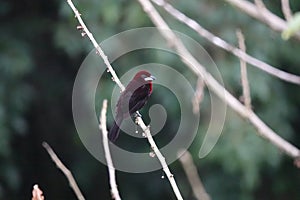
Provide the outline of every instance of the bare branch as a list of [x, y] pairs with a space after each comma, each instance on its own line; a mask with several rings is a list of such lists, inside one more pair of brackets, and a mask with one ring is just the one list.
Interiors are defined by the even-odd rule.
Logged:
[[[268, 19], [268, 21], [267, 25], [274, 30], [281, 33], [283, 31], [287, 28], [287, 23], [282, 19], [275, 15], [271, 12], [269, 10], [265, 9], [263, 14], [261, 14], [259, 9], [257, 9], [257, 6], [250, 2], [245, 0], [224, 0], [227, 2], [236, 7], [247, 14], [260, 21], [265, 23], [265, 19]], [[298, 33], [294, 35], [294, 38], [300, 40], [300, 34]]]
[[248, 111], [248, 109], [243, 105], [231, 94], [211, 76], [199, 62], [190, 54], [181, 41], [172, 31], [153, 6], [149, 0], [139, 0], [144, 10], [152, 21], [157, 27], [161, 34], [180, 56], [183, 63], [185, 63], [197, 76], [201, 76], [208, 88], [212, 90], [216, 95], [230, 106], [236, 112], [243, 117], [248, 119], [253, 126], [257, 129], [260, 136], [265, 138], [270, 141], [270, 142], [288, 155], [295, 159], [300, 155], [300, 150], [282, 138], [277, 134], [270, 128], [252, 111]]
[[[174, 178], [174, 176], [170, 171], [167, 164], [166, 165], [165, 159], [160, 152], [152, 137], [151, 133], [149, 128], [147, 127], [146, 126], [141, 117], [137, 117], [137, 119], [136, 120], [146, 135], [147, 138], [151, 146], [158, 158], [166, 174], [167, 175], [171, 185], [176, 196], [179, 200], [183, 199], [178, 188]], [[118, 84], [122, 91], [126, 90], [125, 89], [125, 88], [119, 79], [109, 62], [106, 55], [104, 53], [101, 48], [93, 37], [92, 35], [87, 28], [82, 20], [78, 11], [73, 4], [71, 0], [67, 0], [68, 3], [72, 9], [76, 16], [76, 17], [81, 25], [83, 30], [84, 30], [99, 53], [101, 57], [104, 61], [113, 77], [113, 80]]]
[[62, 171], [66, 178], [68, 179], [70, 186], [74, 192], [78, 200], [84, 200], [85, 199], [80, 190], [71, 172], [61, 161], [55, 153], [48, 143], [44, 142], [42, 144], [43, 146], [47, 151], [49, 155], [58, 168]]
[[[241, 74], [241, 79], [243, 90], [243, 97], [244, 103], [247, 109], [250, 110], [251, 110], [251, 99], [249, 85], [247, 74], [247, 69], [246, 62], [241, 59], [240, 58]], [[236, 32], [239, 43], [239, 47], [242, 51], [246, 52], [246, 48], [243, 34], [242, 34], [241, 30], [237, 30]]]
[[268, 19], [266, 12], [267, 14], [268, 10], [265, 5], [263, 1], [261, 0], [254, 0], [254, 2], [258, 10], [260, 15], [261, 15], [261, 18], [263, 21], [265, 23], [271, 27], [272, 27], [272, 23], [269, 18]]
[[184, 14], [175, 8], [164, 0], [152, 0], [153, 2], [162, 7], [171, 15], [175, 18], [181, 22], [185, 24], [194, 30], [200, 35], [215, 45], [231, 53], [239, 58], [256, 67], [276, 77], [288, 82], [300, 85], [300, 76], [285, 72], [274, 67], [266, 63], [247, 54], [241, 50], [223, 40], [202, 27], [201, 25], [194, 20], [188, 17]]
[[210, 200], [210, 196], [209, 195], [206, 191], [203, 185], [199, 175], [196, 167], [194, 163], [191, 155], [189, 151], [185, 151], [184, 153], [179, 151], [178, 153], [179, 159], [183, 167], [185, 173], [187, 177], [193, 191], [195, 197], [199, 200]]
[[141, 127], [151, 147], [151, 148], [159, 160], [160, 164], [161, 163], [163, 170], [165, 173], [169, 181], [176, 196], [178, 200], [183, 200], [183, 199], [179, 190], [176, 183], [174, 176], [170, 171], [166, 162], [166, 160], [159, 150], [152, 136], [150, 131], [150, 127], [145, 125], [141, 117], [137, 117], [136, 120], [137, 124]]
[[258, 11], [259, 9], [259, 13], [263, 16], [261, 17], [264, 17], [264, 21], [267, 23], [270, 23], [266, 20], [268, 20], [266, 17], [266, 11], [268, 11], [268, 10], [265, 5], [263, 1], [261, 0], [254, 0], [255, 6], [256, 4]]
[[291, 20], [293, 15], [291, 10], [290, 7], [289, 0], [281, 0], [281, 5], [282, 11], [286, 20], [289, 21], [290, 21], [290, 18]]
[[107, 57], [95, 39], [92, 34], [88, 29], [84, 22], [83, 21], [79, 12], [76, 8], [71, 0], [67, 0], [67, 1], [69, 5], [72, 9], [75, 14], [75, 16], [80, 24], [81, 25], [76, 28], [83, 31], [82, 36], [83, 36], [87, 35], [90, 40], [95, 48], [96, 48], [97, 54], [100, 55], [112, 76], [113, 77], [113, 81], [115, 81], [118, 86], [119, 86], [122, 92], [123, 90], [124, 92], [125, 88], [119, 79], [109, 61]]
[[195, 114], [199, 113], [200, 109], [200, 105], [203, 99], [204, 93], [204, 85], [205, 87], [203, 79], [200, 77], [198, 77], [197, 85], [193, 100], [192, 99], [193, 107], [193, 113]]
[[106, 160], [109, 173], [109, 177], [111, 190], [112, 198], [117, 200], [121, 200], [117, 186], [116, 181], [115, 173], [115, 169], [113, 164], [109, 147], [108, 139], [107, 135], [108, 135], [106, 124], [106, 117], [107, 105], [107, 101], [106, 98], [103, 102], [101, 113], [99, 120], [100, 121], [99, 128], [102, 132], [103, 144], [105, 155]]
[[[262, 10], [267, 9], [263, 1], [261, 0], [254, 0], [255, 5], [257, 6], [260, 11], [264, 11]], [[263, 14], [265, 13], [260, 13]]]
[[42, 190], [40, 190], [38, 185], [36, 183], [33, 187], [32, 194], [32, 200], [44, 200], [44, 198]]

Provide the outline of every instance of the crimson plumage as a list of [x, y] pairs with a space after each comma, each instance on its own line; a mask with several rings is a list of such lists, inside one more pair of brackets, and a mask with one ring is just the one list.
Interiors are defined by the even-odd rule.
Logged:
[[124, 119], [128, 118], [129, 117], [141, 109], [146, 103], [152, 93], [152, 81], [155, 80], [155, 77], [151, 75], [148, 71], [142, 70], [137, 73], [129, 83], [125, 89], [121, 94], [116, 106], [116, 115], [113, 126], [112, 127], [109, 132], [108, 137], [110, 140], [114, 142], [118, 138], [120, 130], [119, 126], [120, 127]]

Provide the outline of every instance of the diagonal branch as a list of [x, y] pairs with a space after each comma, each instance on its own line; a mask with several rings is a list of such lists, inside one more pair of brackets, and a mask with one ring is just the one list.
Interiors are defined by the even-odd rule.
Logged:
[[144, 132], [144, 133], [147, 138], [152, 150], [153, 150], [155, 154], [158, 158], [162, 166], [163, 170], [167, 176], [168, 179], [176, 196], [178, 200], [183, 200], [183, 199], [179, 190], [176, 183], [174, 176], [170, 171], [166, 162], [166, 160], [159, 150], [152, 136], [150, 131], [150, 127], [145, 125], [141, 117], [137, 117], [136, 120], [137, 124], [141, 127]]
[[49, 155], [58, 168], [62, 171], [66, 178], [68, 179], [70, 186], [74, 192], [78, 200], [83, 200], [85, 199], [78, 186], [71, 172], [61, 161], [55, 153], [48, 143], [44, 142], [42, 144], [43, 146], [47, 151]]
[[268, 10], [265, 5], [263, 1], [261, 0], [254, 0], [254, 3], [257, 8], [259, 12], [259, 13], [263, 19], [264, 23], [268, 24], [268, 25], [272, 26], [271, 22], [272, 23], [271, 21], [270, 23], [270, 19], [267, 18], [267, 14], [265, 14], [269, 11]]
[[106, 124], [106, 116], [107, 106], [107, 102], [106, 98], [103, 102], [101, 113], [99, 120], [100, 121], [99, 128], [102, 132], [103, 142], [103, 144], [105, 155], [106, 160], [109, 173], [109, 177], [111, 190], [112, 198], [117, 200], [121, 200], [117, 186], [116, 181], [115, 173], [115, 169], [113, 164], [109, 147], [108, 139], [107, 135], [108, 135]]
[[215, 45], [229, 52], [248, 63], [272, 75], [285, 81], [300, 85], [300, 76], [285, 72], [274, 67], [264, 62], [249, 55], [240, 49], [230, 44], [224, 40], [218, 37], [202, 27], [201, 25], [194, 20], [188, 17], [183, 13], [178, 10], [164, 0], [151, 0], [156, 4], [162, 7], [171, 15], [179, 21], [185, 24], [194, 30], [200, 35]]
[[243, 105], [231, 94], [210, 75], [205, 69], [189, 52], [181, 41], [173, 32], [166, 23], [154, 7], [149, 0], [138, 0], [149, 17], [161, 33], [161, 34], [167, 41], [177, 52], [181, 58], [182, 62], [194, 72], [197, 76], [201, 76], [205, 82], [208, 88], [212, 90], [219, 98], [225, 102], [235, 111], [244, 118], [248, 119], [251, 124], [258, 130], [258, 134], [262, 137], [268, 140], [277, 147], [289, 156], [295, 159], [300, 155], [300, 151], [299, 149], [282, 138], [277, 134], [269, 127], [252, 111], [250, 111]]
[[189, 182], [193, 191], [194, 195], [195, 196], [197, 200], [209, 200], [211, 199], [209, 195], [206, 191], [203, 185], [197, 170], [197, 168], [194, 163], [193, 160], [193, 159], [189, 151], [185, 151], [184, 153], [179, 151], [178, 154], [178, 156], [182, 156], [179, 158], [179, 160], [183, 167], [184, 171], [187, 176]]
[[[175, 180], [174, 176], [170, 171], [164, 157], [163, 156], [160, 152], [152, 137], [149, 127], [146, 126], [141, 117], [137, 117], [137, 119], [136, 120], [142, 129], [146, 136], [150, 145], [154, 152], [157, 156], [163, 168], [163, 169], [167, 176], [169, 180], [173, 190], [178, 200], [182, 200], [183, 199], [181, 195]], [[110, 63], [107, 57], [102, 50], [84, 23], [78, 11], [75, 7], [71, 0], [67, 0], [68, 3], [72, 9], [74, 13], [80, 24], [80, 29], [81, 29], [87, 34], [83, 34], [83, 35], [87, 35], [97, 50], [98, 53], [104, 61], [112, 76], [114, 81], [116, 82], [121, 89], [121, 91], [125, 91], [125, 88], [121, 82], [110, 64]]]
[[90, 40], [95, 48], [98, 55], [100, 55], [112, 76], [112, 80], [116, 82], [116, 84], [120, 87], [121, 91], [124, 91], [125, 89], [124, 85], [122, 84], [120, 80], [116, 74], [107, 57], [95, 39], [92, 34], [87, 27], [83, 21], [79, 12], [76, 8], [71, 0], [67, 0], [67, 2], [73, 11], [75, 15], [75, 16], [80, 24], [81, 25], [76, 28], [83, 31], [82, 36], [83, 36], [87, 35]]

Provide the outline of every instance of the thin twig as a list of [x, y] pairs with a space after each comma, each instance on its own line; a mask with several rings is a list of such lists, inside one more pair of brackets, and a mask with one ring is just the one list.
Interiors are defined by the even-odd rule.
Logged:
[[261, 18], [264, 22], [265, 23], [271, 27], [272, 27], [272, 23], [268, 17], [267, 16], [268, 9], [266, 7], [263, 1], [261, 0], [254, 0], [254, 2], [258, 10], [260, 15], [261, 15]]
[[61, 161], [55, 153], [48, 143], [44, 142], [42, 144], [43, 146], [47, 151], [49, 155], [58, 168], [62, 171], [66, 178], [68, 179], [70, 186], [74, 192], [78, 200], [84, 200], [85, 199], [78, 186], [71, 172]]
[[[245, 13], [260, 21], [264, 23], [266, 22], [265, 19], [269, 19], [266, 21], [268, 21], [267, 25], [274, 30], [281, 33], [282, 32], [288, 28], [287, 24], [284, 20], [279, 17], [275, 15], [267, 9], [264, 9], [263, 14], [262, 13], [261, 14], [259, 9], [257, 9], [257, 6], [250, 2], [245, 0], [224, 0], [235, 7], [236, 7]], [[298, 34], [293, 35], [296, 39], [300, 40], [300, 33], [296, 33]]]
[[198, 77], [197, 85], [193, 100], [192, 99], [193, 107], [193, 113], [195, 114], [199, 113], [200, 109], [200, 105], [203, 99], [204, 93], [204, 85], [205, 87], [203, 79], [200, 77]]
[[[148, 129], [140, 116], [136, 119], [146, 136], [150, 144], [158, 158], [169, 180], [174, 192], [177, 197], [177, 199], [181, 200], [182, 198], [178, 188], [175, 181], [174, 177], [171, 173], [165, 161], [165, 159], [160, 152], [155, 143], [150, 132], [149, 127]], [[81, 18], [79, 13], [77, 9], [75, 7], [71, 0], [67, 0], [68, 3], [72, 9], [82, 28], [90, 39], [94, 46], [97, 50], [113, 77], [113, 79], [118, 85], [121, 89], [121, 91], [125, 91], [125, 88], [119, 79], [109, 62], [106, 55], [104, 53], [101, 48], [91, 34]]]
[[146, 136], [151, 147], [151, 148], [159, 160], [166, 175], [169, 181], [176, 196], [178, 200], [183, 200], [183, 199], [176, 183], [174, 176], [170, 171], [166, 162], [166, 160], [159, 150], [151, 134], [150, 129], [150, 128], [146, 126], [141, 118], [142, 117], [137, 117], [136, 121], [142, 129], [145, 135]]
[[248, 63], [278, 78], [288, 82], [300, 85], [300, 76], [285, 72], [274, 67], [266, 63], [247, 54], [240, 49], [235, 47], [219, 37], [213, 34], [204, 28], [196, 21], [186, 16], [186, 15], [175, 8], [170, 4], [164, 0], [151, 0], [156, 4], [162, 7], [171, 15], [179, 21], [185, 24], [195, 31], [201, 36], [208, 40], [208, 41], [234, 55]]
[[290, 6], [289, 0], [281, 0], [281, 8], [285, 18], [287, 21], [291, 21], [289, 20], [292, 19], [293, 14], [292, 13]]
[[181, 151], [179, 151], [178, 154], [180, 163], [182, 164], [184, 171], [187, 177], [193, 191], [195, 197], [199, 200], [210, 200], [210, 196], [209, 195], [206, 191], [203, 185], [199, 175], [196, 167], [194, 163], [191, 155], [189, 151], [185, 151], [184, 153]]
[[[241, 79], [243, 91], [243, 97], [244, 103], [246, 107], [249, 110], [251, 110], [251, 99], [249, 85], [247, 73], [247, 69], [246, 62], [241, 59], [240, 58], [241, 75]], [[246, 52], [246, 48], [243, 34], [242, 34], [241, 30], [237, 30], [236, 32], [238, 40], [239, 46], [239, 47], [242, 51]]]
[[108, 136], [108, 133], [106, 125], [106, 117], [107, 105], [107, 101], [106, 98], [103, 102], [101, 113], [101, 114], [99, 117], [100, 125], [99, 123], [99, 128], [102, 132], [103, 144], [105, 155], [106, 160], [109, 173], [109, 179], [111, 190], [112, 199], [121, 200], [117, 186], [116, 181], [115, 173], [115, 169], [113, 164], [109, 147], [108, 139], [107, 134]]
[[282, 138], [277, 134], [269, 127], [252, 111], [250, 111], [242, 104], [231, 94], [211, 76], [199, 62], [190, 54], [181, 41], [172, 31], [157, 11], [153, 6], [149, 0], [139, 0], [144, 10], [163, 36], [172, 47], [173, 47], [180, 57], [183, 63], [193, 71], [197, 76], [201, 76], [205, 82], [208, 88], [212, 90], [219, 98], [225, 102], [235, 111], [244, 118], [248, 119], [251, 124], [258, 130], [258, 134], [262, 137], [265, 138], [289, 156], [295, 159], [300, 156], [300, 150]]
[[75, 15], [75, 16], [80, 24], [81, 25], [76, 28], [84, 31], [82, 35], [83, 36], [87, 35], [90, 40], [95, 48], [97, 52], [98, 55], [100, 55], [108, 69], [112, 76], [113, 82], [114, 80], [119, 87], [120, 87], [121, 91], [124, 91], [125, 89], [124, 85], [121, 82], [116, 74], [107, 57], [95, 39], [92, 34], [87, 27], [83, 21], [79, 12], [76, 8], [71, 0], [67, 0], [67, 1], [69, 5], [72, 9]]
[[261, 0], [254, 0], [255, 5], [259, 8], [257, 9], [260, 9], [260, 11], [264, 11], [262, 10], [267, 9], [263, 1]]
[[[267, 10], [267, 9], [263, 1], [261, 0], [254, 0], [254, 2], [256, 6], [259, 11], [259, 12], [262, 16], [263, 17], [265, 18], [266, 16], [265, 10], [266, 12]], [[269, 19], [264, 19], [264, 20], [268, 20]]]

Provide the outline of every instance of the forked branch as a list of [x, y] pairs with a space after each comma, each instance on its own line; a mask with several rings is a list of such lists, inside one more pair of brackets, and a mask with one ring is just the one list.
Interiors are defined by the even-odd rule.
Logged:
[[257, 68], [271, 75], [287, 82], [293, 83], [299, 85], [300, 85], [300, 76], [283, 71], [254, 57], [250, 55], [238, 48], [210, 32], [199, 24], [199, 23], [194, 20], [190, 18], [180, 11], [164, 0], [151, 0], [156, 4], [160, 6], [167, 12], [176, 19], [181, 22], [185, 24], [189, 27], [195, 31], [201, 36], [213, 44], [231, 53], [236, 56], [240, 59]]
[[300, 156], [300, 150], [296, 147], [282, 138], [269, 127], [252, 111], [250, 111], [242, 104], [231, 94], [216, 80], [206, 70], [191, 54], [186, 48], [179, 38], [172, 31], [154, 7], [149, 0], [138, 0], [149, 17], [169, 44], [173, 47], [180, 57], [183, 63], [193, 71], [197, 76], [201, 76], [208, 88], [212, 90], [219, 98], [225, 102], [235, 111], [244, 118], [248, 119], [251, 124], [256, 128], [258, 133], [261, 137], [265, 138], [289, 156], [295, 159]]

